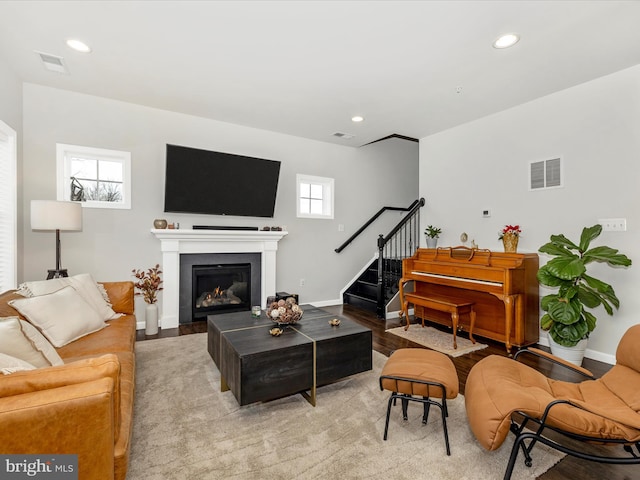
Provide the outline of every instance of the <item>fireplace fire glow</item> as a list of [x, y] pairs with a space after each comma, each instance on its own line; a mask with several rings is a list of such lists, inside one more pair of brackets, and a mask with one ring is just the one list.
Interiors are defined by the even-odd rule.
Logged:
[[233, 291], [225, 290], [217, 286], [213, 291], [205, 292], [198, 297], [195, 304], [195, 308], [205, 308], [213, 306], [228, 305], [238, 305], [243, 303], [242, 299], [234, 294]]

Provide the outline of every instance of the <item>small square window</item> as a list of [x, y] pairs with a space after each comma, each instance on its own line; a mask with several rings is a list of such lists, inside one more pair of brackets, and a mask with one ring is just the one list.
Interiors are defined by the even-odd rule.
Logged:
[[297, 217], [304, 218], [314, 218], [333, 219], [334, 187], [334, 179], [330, 178], [320, 177], [298, 174], [296, 178], [297, 182]]
[[57, 199], [64, 201], [80, 201], [84, 207], [130, 209], [131, 205], [130, 164], [131, 153], [127, 152], [62, 144], [57, 144]]

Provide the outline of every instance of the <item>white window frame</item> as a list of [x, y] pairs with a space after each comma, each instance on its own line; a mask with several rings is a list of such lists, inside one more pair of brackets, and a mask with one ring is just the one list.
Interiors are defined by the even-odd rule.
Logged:
[[0, 120], [0, 292], [12, 289], [17, 287], [17, 153], [17, 132]]
[[[333, 178], [322, 177], [303, 174], [296, 174], [296, 209], [298, 218], [329, 219], [334, 219], [334, 186], [335, 182]], [[300, 209], [300, 202], [301, 198], [300, 185], [303, 183], [307, 183], [322, 186], [322, 197], [323, 203], [322, 214], [318, 214], [302, 213]]]
[[92, 200], [88, 200], [80, 202], [83, 207], [90, 208], [131, 209], [131, 153], [129, 152], [57, 143], [56, 146], [57, 168], [57, 199], [60, 201], [69, 201], [71, 193], [70, 181], [71, 171], [71, 157], [82, 157], [121, 163], [123, 169], [122, 174], [123, 182], [122, 187], [123, 199], [119, 202], [111, 202]]

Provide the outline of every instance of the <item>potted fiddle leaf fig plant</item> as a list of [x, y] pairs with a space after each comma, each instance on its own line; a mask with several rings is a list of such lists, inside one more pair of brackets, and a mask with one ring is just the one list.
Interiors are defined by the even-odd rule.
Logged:
[[437, 246], [437, 242], [440, 234], [442, 233], [442, 229], [429, 224], [425, 230], [426, 239], [428, 248], [434, 248]]
[[607, 314], [613, 315], [614, 309], [618, 309], [620, 303], [612, 286], [587, 274], [589, 265], [596, 263], [605, 263], [610, 266], [629, 267], [632, 262], [627, 256], [608, 246], [596, 246], [591, 248], [591, 242], [602, 233], [602, 225], [583, 228], [579, 243], [576, 244], [563, 235], [551, 235], [550, 241], [539, 248], [539, 252], [547, 254], [554, 257], [538, 270], [537, 275], [539, 283], [545, 286], [558, 288], [558, 292], [544, 296], [541, 300], [541, 309], [546, 312], [541, 319], [541, 329], [548, 331], [552, 353], [559, 354], [554, 349], [558, 344], [562, 347], [575, 347], [580, 342], [585, 345], [579, 358], [569, 359], [574, 363], [581, 364], [587, 339], [596, 326], [596, 318], [590, 310], [602, 305]]

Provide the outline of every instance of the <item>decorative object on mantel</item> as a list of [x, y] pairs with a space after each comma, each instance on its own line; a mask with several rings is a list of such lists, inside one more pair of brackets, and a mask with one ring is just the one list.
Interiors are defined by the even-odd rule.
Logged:
[[134, 284], [135, 289], [137, 290], [135, 295], [142, 295], [147, 305], [145, 312], [145, 333], [148, 335], [154, 335], [158, 333], [158, 308], [156, 304], [157, 300], [157, 292], [163, 289], [160, 275], [162, 272], [159, 267], [159, 263], [156, 266], [147, 270], [148, 271], [133, 269], [132, 272], [137, 280]]
[[442, 233], [442, 229], [429, 224], [425, 230], [427, 246], [429, 248], [436, 248], [438, 242], [439, 234]]
[[272, 303], [267, 308], [267, 314], [270, 319], [280, 325], [289, 325], [297, 323], [300, 319], [302, 317], [303, 311], [297, 304], [293, 297], [290, 297], [285, 300], [282, 299]]
[[167, 227], [167, 221], [164, 219], [155, 219], [153, 223], [155, 229], [166, 229]]
[[498, 239], [502, 240], [504, 247], [504, 251], [507, 253], [516, 253], [517, 251], [518, 242], [520, 233], [522, 232], [519, 225], [506, 225], [502, 230]]
[[328, 323], [332, 326], [339, 326], [341, 322], [341, 320], [337, 318], [330, 319]]

